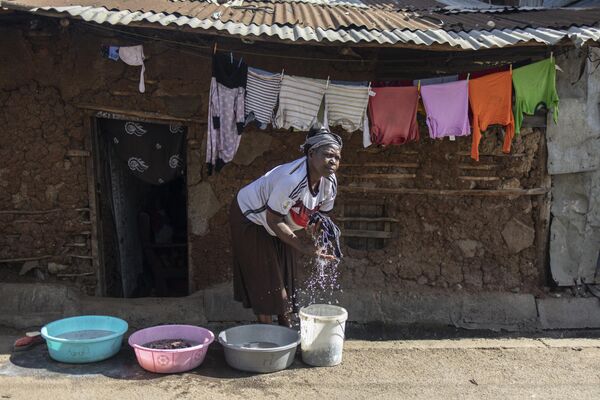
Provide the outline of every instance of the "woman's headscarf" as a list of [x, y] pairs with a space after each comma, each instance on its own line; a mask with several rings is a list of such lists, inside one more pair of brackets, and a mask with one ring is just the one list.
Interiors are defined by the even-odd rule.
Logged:
[[316, 149], [320, 147], [329, 145], [342, 149], [343, 144], [342, 140], [340, 136], [330, 132], [327, 128], [322, 127], [317, 130], [311, 130], [306, 138], [305, 143], [301, 146], [301, 150], [303, 150], [306, 154], [311, 149]]

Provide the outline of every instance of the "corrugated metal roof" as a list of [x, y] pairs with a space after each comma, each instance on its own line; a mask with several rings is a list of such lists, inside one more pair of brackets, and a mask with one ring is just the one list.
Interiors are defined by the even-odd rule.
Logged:
[[[348, 6], [330, 6], [299, 2], [277, 2], [249, 1], [221, 4], [205, 1], [121, 0], [103, 0], [100, 7], [95, 0], [19, 0], [1, 3], [5, 7], [36, 12], [62, 13], [88, 21], [102, 24], [127, 25], [133, 22], [190, 27], [196, 29], [216, 30], [239, 36], [264, 36], [284, 40], [358, 44], [371, 43], [386, 45], [412, 44], [428, 46], [434, 44], [447, 45], [467, 50], [474, 50], [508, 46], [531, 41], [543, 44], [554, 44], [568, 37], [577, 44], [600, 39], [600, 29], [594, 27], [600, 19], [600, 10], [577, 10], [569, 9], [531, 10], [524, 12], [506, 10], [501, 13], [449, 13], [442, 11], [410, 12]], [[578, 21], [579, 26], [574, 26], [573, 20]]]

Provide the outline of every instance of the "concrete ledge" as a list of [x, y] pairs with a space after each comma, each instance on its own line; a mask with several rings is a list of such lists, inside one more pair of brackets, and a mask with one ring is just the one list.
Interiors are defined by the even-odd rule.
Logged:
[[547, 298], [537, 300], [540, 324], [542, 329], [569, 329], [600, 328], [600, 299], [596, 298]]
[[[364, 323], [382, 323], [392, 325], [454, 326], [458, 328], [516, 331], [529, 331], [541, 329], [573, 329], [600, 328], [600, 300], [593, 298], [561, 298], [535, 299], [532, 295], [507, 293], [487, 293], [471, 294], [432, 290], [419, 292], [399, 292], [359, 289], [340, 292], [337, 296], [339, 303], [349, 311], [349, 322]], [[63, 317], [87, 314], [106, 314], [118, 316], [126, 320], [133, 329], [168, 323], [182, 323], [200, 325], [211, 323], [240, 323], [256, 321], [252, 312], [233, 300], [231, 284], [220, 285], [183, 298], [150, 298], [126, 299], [104, 298], [85, 296], [66, 286], [46, 284], [12, 284], [0, 283], [0, 325], [21, 329], [39, 326]], [[310, 303], [306, 298], [303, 303]]]
[[460, 314], [460, 318], [456, 322], [457, 327], [472, 329], [482, 329], [516, 331], [530, 331], [538, 328], [538, 318], [535, 298], [531, 295], [524, 294], [502, 293], [482, 293], [477, 295], [471, 295], [463, 297]]

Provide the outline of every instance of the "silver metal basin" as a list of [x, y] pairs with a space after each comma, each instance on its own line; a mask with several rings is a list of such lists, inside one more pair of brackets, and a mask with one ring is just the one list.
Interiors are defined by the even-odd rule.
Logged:
[[300, 342], [300, 333], [289, 328], [274, 325], [258, 324], [253, 324], [231, 328], [221, 332], [218, 337], [219, 343], [224, 346], [226, 362], [232, 367], [244, 371], [264, 373], [279, 371], [289, 367], [293, 362], [297, 346]]

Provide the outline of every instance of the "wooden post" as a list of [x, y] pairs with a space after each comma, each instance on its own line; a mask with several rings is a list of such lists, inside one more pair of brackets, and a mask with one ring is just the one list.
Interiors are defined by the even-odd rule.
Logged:
[[546, 193], [538, 198], [538, 220], [535, 227], [536, 251], [537, 266], [542, 273], [541, 280], [542, 285], [546, 286], [550, 272], [548, 256], [550, 236], [551, 193], [551, 177], [548, 173], [547, 166], [547, 156], [548, 158], [546, 139], [546, 129], [541, 129], [542, 133], [539, 146], [539, 167], [541, 171], [541, 179], [540, 186], [546, 189]]
[[101, 225], [99, 222], [97, 210], [97, 194], [96, 190], [97, 182], [96, 170], [97, 154], [97, 134], [95, 124], [91, 112], [85, 112], [83, 125], [84, 133], [84, 142], [85, 150], [95, 156], [85, 158], [88, 186], [89, 218], [91, 225], [91, 239], [90, 237], [92, 266], [97, 277], [97, 283], [95, 292], [97, 296], [106, 296], [106, 273], [101, 253], [99, 250], [99, 237], [101, 237]]

